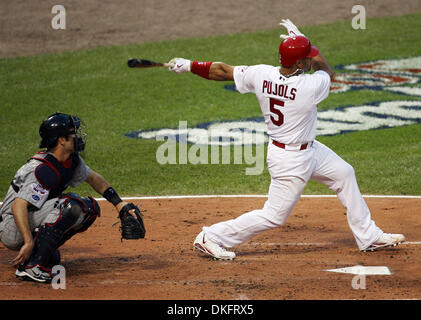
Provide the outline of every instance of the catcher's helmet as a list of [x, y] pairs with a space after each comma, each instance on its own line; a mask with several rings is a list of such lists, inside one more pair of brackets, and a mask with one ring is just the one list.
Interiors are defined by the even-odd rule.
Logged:
[[86, 141], [86, 135], [83, 131], [86, 127], [81, 119], [75, 116], [70, 115], [57, 112], [47, 117], [42, 123], [39, 129], [39, 133], [42, 139], [39, 146], [41, 148], [45, 148], [49, 149], [55, 146], [59, 137], [67, 137], [72, 134], [76, 134], [76, 138], [74, 138], [75, 150], [77, 152], [83, 151], [85, 147]]
[[299, 60], [306, 57], [313, 57], [318, 55], [319, 51], [317, 47], [311, 45], [310, 40], [304, 36], [297, 36], [288, 38], [281, 42], [279, 49], [280, 59], [280, 64], [285, 67], [289, 67]]

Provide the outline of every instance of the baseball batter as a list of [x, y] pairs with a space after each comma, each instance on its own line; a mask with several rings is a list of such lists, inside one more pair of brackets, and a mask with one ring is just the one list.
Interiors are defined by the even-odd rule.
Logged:
[[[212, 62], [192, 61], [181, 58], [174, 58], [169, 63], [169, 70], [178, 73], [191, 72], [207, 79], [221, 81], [234, 81], [238, 91], [243, 94], [251, 92], [255, 94], [264, 117], [270, 139], [267, 152], [267, 164], [271, 179], [267, 200], [263, 208], [245, 213], [237, 218], [207, 226], [198, 234], [193, 244], [195, 248], [217, 259], [233, 260], [236, 253], [225, 250], [242, 243], [266, 230], [282, 226], [288, 218], [310, 179], [320, 182], [336, 192], [339, 199], [346, 209], [348, 223], [360, 250], [364, 251], [397, 245], [405, 240], [404, 235], [384, 233], [371, 218], [370, 212], [359, 190], [353, 167], [326, 146], [315, 140], [317, 121], [317, 105], [328, 97], [333, 70], [325, 58], [298, 29], [290, 20], [282, 20], [281, 25], [287, 29], [289, 35], [281, 35], [282, 41], [279, 48], [279, 61], [281, 67], [265, 65], [243, 66], [231, 66], [221, 62]], [[311, 74], [306, 74], [312, 67], [315, 72]]]
[[102, 176], [87, 166], [79, 154], [84, 151], [86, 140], [83, 121], [76, 116], [60, 113], [56, 113], [43, 120], [39, 130], [42, 140], [39, 148], [47, 148], [29, 159], [15, 174], [0, 210], [0, 241], [8, 248], [19, 252], [12, 262], [17, 267], [16, 276], [25, 280], [40, 282], [50, 282], [53, 277], [52, 269], [54, 265], [60, 264], [60, 253], [58, 249], [65, 242], [76, 234], [87, 230], [100, 214], [100, 208], [96, 200], [91, 197], [84, 198], [74, 193], [63, 193], [68, 186], [74, 187], [86, 181], [94, 190], [101, 194], [117, 208], [122, 225], [122, 237], [133, 239], [144, 237], [145, 231], [139, 208], [132, 204], [122, 201], [116, 192]]

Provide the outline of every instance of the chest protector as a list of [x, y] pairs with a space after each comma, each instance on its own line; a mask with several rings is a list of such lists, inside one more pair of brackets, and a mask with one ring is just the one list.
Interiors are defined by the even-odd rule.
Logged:
[[77, 153], [73, 153], [69, 159], [64, 162], [60, 162], [51, 154], [44, 152], [40, 152], [31, 158], [42, 162], [35, 168], [35, 175], [39, 183], [46, 189], [50, 190], [48, 199], [55, 198], [61, 195], [67, 187], [73, 176], [80, 161], [79, 155]]

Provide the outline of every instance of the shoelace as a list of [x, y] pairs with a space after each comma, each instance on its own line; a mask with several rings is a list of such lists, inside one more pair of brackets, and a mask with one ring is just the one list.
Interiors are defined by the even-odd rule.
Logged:
[[226, 248], [225, 248], [221, 245], [219, 245], [219, 247], [224, 253], [227, 252]]

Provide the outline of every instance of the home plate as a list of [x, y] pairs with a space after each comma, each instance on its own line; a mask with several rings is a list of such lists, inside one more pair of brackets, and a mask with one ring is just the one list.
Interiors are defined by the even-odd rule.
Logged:
[[390, 275], [392, 274], [387, 266], [362, 266], [358, 265], [356, 266], [342, 268], [325, 270], [325, 271], [330, 272], [345, 273], [349, 274], [364, 275]]

